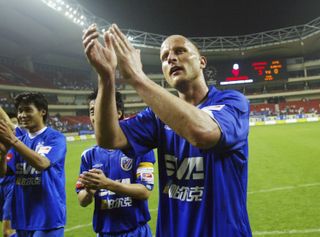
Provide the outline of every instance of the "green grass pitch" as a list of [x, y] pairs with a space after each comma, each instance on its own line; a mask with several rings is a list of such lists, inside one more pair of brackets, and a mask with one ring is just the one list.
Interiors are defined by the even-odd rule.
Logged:
[[[309, 123], [250, 127], [249, 143], [250, 147], [249, 155], [248, 211], [254, 236], [278, 236], [285, 237], [289, 236], [300, 237], [311, 237], [320, 236], [320, 122]], [[93, 145], [95, 140], [69, 142], [66, 163], [67, 218], [67, 223], [65, 230], [65, 237], [95, 237], [91, 224], [93, 205], [83, 208], [79, 206], [74, 189], [79, 170], [80, 156], [83, 150]], [[154, 233], [156, 224], [158, 188], [157, 184], [149, 200], [152, 219], [149, 223]]]

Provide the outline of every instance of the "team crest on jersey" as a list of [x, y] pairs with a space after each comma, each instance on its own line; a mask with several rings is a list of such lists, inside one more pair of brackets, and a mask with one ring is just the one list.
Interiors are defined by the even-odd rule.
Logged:
[[126, 157], [121, 157], [120, 164], [121, 162], [121, 167], [124, 171], [128, 171], [132, 169], [133, 161], [133, 159], [129, 158], [125, 156]]

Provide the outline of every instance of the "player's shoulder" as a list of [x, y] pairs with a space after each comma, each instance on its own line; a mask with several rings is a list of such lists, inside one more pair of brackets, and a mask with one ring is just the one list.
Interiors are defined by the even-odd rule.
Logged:
[[228, 104], [226, 105], [232, 106], [237, 108], [241, 111], [248, 111], [249, 109], [249, 101], [241, 92], [234, 90], [224, 90], [222, 91], [218, 91], [216, 97], [217, 98], [216, 103], [219, 104], [223, 105]]
[[94, 152], [95, 154], [95, 152], [98, 148], [98, 146], [95, 146], [88, 148], [83, 151], [81, 155], [81, 156], [85, 156], [92, 155]]
[[152, 150], [148, 152], [141, 156], [139, 156], [136, 158], [138, 163], [143, 162], [148, 162], [155, 163], [155, 158], [154, 151]]
[[46, 134], [47, 134], [52, 137], [56, 137], [63, 138], [65, 139], [65, 135], [59, 131], [55, 129], [54, 129], [51, 127], [47, 127], [46, 132], [45, 130]]
[[218, 90], [218, 92], [220, 96], [220, 98], [224, 98], [224, 99], [228, 98], [232, 98], [240, 100], [247, 100], [245, 96], [240, 92], [236, 90], [228, 89], [230, 90]]
[[16, 126], [15, 129], [15, 135], [18, 137], [20, 137], [26, 134], [28, 132], [26, 130], [18, 126]]
[[150, 107], [146, 107], [146, 108], [137, 113], [130, 116], [119, 122], [124, 122], [129, 121], [130, 123], [130, 120], [142, 120], [148, 118], [156, 118], [156, 115], [155, 114]]

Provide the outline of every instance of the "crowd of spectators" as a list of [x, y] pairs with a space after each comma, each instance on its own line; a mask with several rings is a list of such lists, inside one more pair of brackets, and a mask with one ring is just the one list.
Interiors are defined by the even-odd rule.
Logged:
[[87, 115], [87, 120], [83, 120], [83, 116], [72, 116], [62, 117], [58, 114], [55, 115], [48, 118], [47, 125], [63, 133], [79, 133], [77, 134], [86, 133], [93, 133], [93, 128], [89, 120], [89, 118]]

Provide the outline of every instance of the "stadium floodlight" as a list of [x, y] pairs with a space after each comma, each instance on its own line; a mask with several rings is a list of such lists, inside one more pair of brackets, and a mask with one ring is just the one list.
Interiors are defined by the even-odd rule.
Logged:
[[[44, 3], [49, 7], [54, 10], [61, 13], [74, 23], [83, 28], [87, 27], [91, 24], [95, 22], [95, 20], [94, 20], [96, 17], [85, 9], [75, 1], [73, 0], [69, 0], [68, 2], [61, 0], [40, 0]], [[88, 18], [89, 20], [86, 19]]]
[[[199, 48], [203, 52], [221, 52], [234, 51], [241, 52], [241, 55], [245, 55], [246, 51], [248, 50], [289, 43], [302, 41], [316, 34], [320, 34], [320, 16], [304, 25], [300, 25], [262, 32], [258, 33], [234, 36], [197, 37], [189, 37]], [[52, 9], [64, 15], [74, 23], [83, 29], [87, 28], [94, 23], [97, 25], [98, 29], [109, 28], [111, 24], [106, 20], [96, 16], [82, 6], [75, 0], [40, 0]], [[138, 47], [159, 49], [162, 43], [168, 36], [128, 29], [121, 29], [125, 34], [132, 36], [133, 45]], [[72, 19], [76, 17], [76, 21]], [[66, 11], [70, 12], [67, 15]]]
[[98, 29], [104, 29], [101, 32], [100, 36], [102, 36], [105, 31], [105, 29], [109, 28], [111, 24], [105, 20], [96, 16], [86, 9], [79, 4], [78, 4], [76, 0], [67, 0], [69, 1], [63, 0], [41, 0], [42, 2], [52, 9], [63, 15], [73, 23], [77, 25], [82, 29], [88, 28], [91, 24], [95, 23], [97, 25]]

